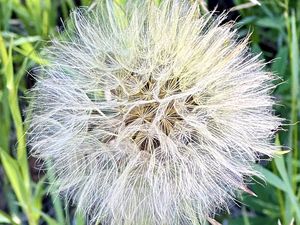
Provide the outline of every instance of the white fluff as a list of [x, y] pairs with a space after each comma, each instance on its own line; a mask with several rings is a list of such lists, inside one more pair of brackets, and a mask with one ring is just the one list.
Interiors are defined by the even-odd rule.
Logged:
[[51, 160], [56, 174], [56, 182], [60, 191], [77, 204], [78, 210], [86, 212], [92, 222], [100, 221], [105, 225], [180, 225], [201, 224], [221, 209], [226, 209], [239, 190], [245, 190], [246, 180], [256, 173], [252, 166], [262, 155], [273, 156], [276, 148], [272, 143], [273, 136], [280, 124], [280, 119], [273, 115], [274, 100], [271, 96], [273, 75], [263, 70], [265, 64], [247, 49], [247, 40], [239, 40], [231, 22], [223, 24], [224, 16], [215, 18], [210, 14], [198, 16], [196, 5], [191, 5], [187, 2], [166, 0], [159, 6], [150, 1], [135, 3], [128, 1], [124, 10], [107, 0], [90, 11], [83, 9], [74, 11], [65, 35], [45, 50], [50, 64], [43, 68], [32, 94], [28, 133], [31, 152], [44, 160]]

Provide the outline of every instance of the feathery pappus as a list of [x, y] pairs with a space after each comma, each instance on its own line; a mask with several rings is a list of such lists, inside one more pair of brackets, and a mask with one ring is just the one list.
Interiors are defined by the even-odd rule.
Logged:
[[272, 141], [281, 121], [273, 112], [274, 99], [272, 95], [274, 75], [264, 69], [265, 63], [256, 55], [252, 54], [247, 46], [247, 38], [240, 40], [233, 22], [224, 23], [225, 15], [215, 16], [211, 13], [199, 15], [198, 6], [187, 1], [163, 0], [159, 5], [153, 1], [129, 1], [122, 7], [110, 1], [101, 1], [92, 9], [78, 9], [71, 14], [71, 18], [61, 38], [53, 40], [51, 45], [44, 50], [49, 64], [42, 68], [32, 91], [28, 135], [28, 143], [33, 154], [44, 160], [51, 161], [59, 190], [75, 203], [80, 211], [86, 212], [92, 222], [100, 222], [105, 225], [183, 225], [202, 224], [219, 210], [226, 209], [239, 191], [246, 190], [247, 179], [258, 173], [252, 168], [261, 155], [273, 156], [276, 149]]

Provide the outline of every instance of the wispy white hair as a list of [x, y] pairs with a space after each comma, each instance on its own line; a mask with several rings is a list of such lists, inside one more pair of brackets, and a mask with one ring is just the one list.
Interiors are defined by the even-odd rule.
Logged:
[[239, 40], [232, 23], [224, 23], [225, 16], [214, 17], [211, 13], [199, 16], [196, 6], [184, 1], [165, 0], [159, 6], [151, 1], [129, 1], [123, 8], [108, 0], [89, 11], [82, 9], [73, 12], [69, 26], [61, 39], [54, 40], [51, 46], [45, 50], [49, 64], [43, 68], [32, 94], [28, 135], [32, 153], [43, 159], [52, 161], [59, 190], [76, 203], [79, 210], [84, 211], [91, 221], [109, 225], [156, 225], [201, 224], [221, 209], [226, 209], [239, 190], [246, 190], [247, 178], [257, 174], [252, 166], [262, 155], [271, 157], [275, 151], [272, 139], [281, 121], [275, 116], [272, 108], [274, 101], [270, 94], [274, 86], [272, 73], [264, 71], [265, 64], [247, 48], [247, 39]]

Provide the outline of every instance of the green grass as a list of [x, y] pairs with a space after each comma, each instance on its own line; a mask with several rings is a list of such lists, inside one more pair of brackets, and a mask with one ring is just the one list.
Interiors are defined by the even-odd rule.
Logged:
[[[65, 203], [54, 194], [48, 194], [49, 188], [48, 183], [53, 181], [54, 176], [50, 169], [45, 176], [37, 182], [33, 181], [29, 169], [29, 164], [26, 143], [23, 106], [26, 102], [25, 94], [27, 90], [28, 71], [47, 62], [39, 54], [39, 50], [45, 45], [49, 37], [57, 35], [57, 24], [60, 17], [64, 20], [68, 17], [69, 11], [75, 8], [74, 0], [53, 1], [49, 0], [0, 0], [0, 161], [4, 176], [0, 178], [3, 197], [0, 201], [5, 203], [6, 208], [0, 211], [0, 224], [22, 224], [37, 225], [42, 221], [50, 225], [58, 225], [70, 224], [73, 220], [78, 225], [86, 224], [83, 217], [64, 207]], [[280, 102], [276, 108], [276, 114], [286, 119], [285, 131], [280, 132], [276, 138], [276, 144], [290, 150], [287, 154], [279, 156], [265, 167], [257, 165], [257, 169], [265, 176], [265, 180], [254, 184], [250, 187], [259, 197], [253, 197], [246, 194], [241, 196], [242, 208], [234, 215], [221, 215], [215, 219], [220, 222], [227, 221], [229, 225], [265, 225], [278, 224], [279, 219], [282, 225], [289, 225], [294, 218], [296, 225], [300, 225], [300, 186], [299, 123], [300, 106], [299, 67], [300, 13], [300, 1], [294, 0], [261, 0], [261, 6], [257, 6], [240, 10], [239, 26], [241, 37], [251, 31], [251, 46], [254, 52], [262, 52], [261, 57], [270, 62], [267, 67], [274, 72], [282, 79], [283, 83], [276, 88], [274, 95]], [[50, 215], [43, 211], [43, 200], [46, 196], [51, 199], [54, 214]], [[244, 4], [247, 0], [234, 0], [235, 4]], [[91, 0], [83, 0], [81, 5], [89, 5]], [[125, 0], [116, 0], [121, 5]]]

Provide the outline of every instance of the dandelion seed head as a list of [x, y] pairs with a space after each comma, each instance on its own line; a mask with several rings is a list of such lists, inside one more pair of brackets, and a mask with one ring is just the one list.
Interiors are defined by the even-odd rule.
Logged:
[[93, 222], [99, 221], [103, 224], [149, 225], [156, 224], [174, 225], [179, 224], [200, 224], [221, 209], [226, 209], [238, 192], [244, 190], [248, 178], [257, 174], [252, 166], [262, 155], [273, 156], [275, 148], [272, 139], [280, 123], [280, 119], [275, 116], [272, 109], [274, 101], [270, 94], [273, 88], [273, 74], [264, 70], [265, 64], [248, 50], [247, 39], [239, 40], [233, 23], [224, 23], [225, 16], [214, 17], [211, 13], [198, 16], [196, 6], [186, 2], [164, 0], [160, 5], [147, 2], [134, 3], [130, 1], [121, 7], [109, 1], [99, 3], [93, 10], [80, 9], [73, 12], [63, 38], [53, 40], [51, 46], [45, 49], [49, 64], [43, 68], [32, 93], [28, 135], [31, 152], [42, 159], [51, 161], [55, 172], [57, 189], [77, 204], [78, 210], [85, 212]]

